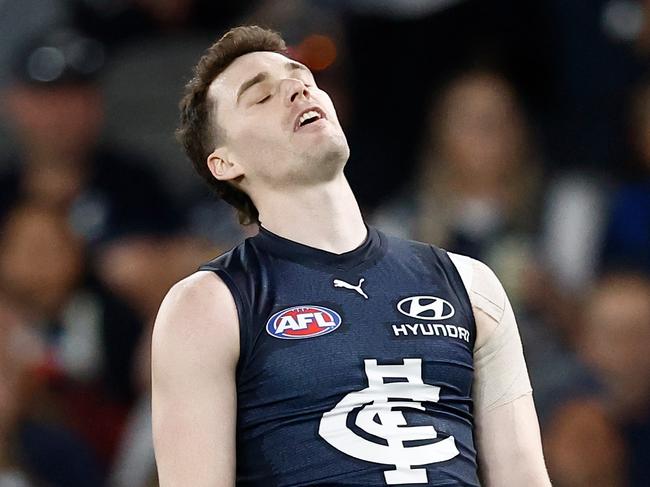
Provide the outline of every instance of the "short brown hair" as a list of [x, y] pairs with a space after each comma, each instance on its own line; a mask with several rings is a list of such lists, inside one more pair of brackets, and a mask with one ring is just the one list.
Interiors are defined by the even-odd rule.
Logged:
[[286, 43], [278, 33], [258, 26], [239, 26], [231, 29], [227, 32], [205, 52], [194, 69], [194, 77], [185, 85], [185, 92], [180, 104], [180, 125], [176, 132], [177, 137], [199, 175], [203, 177], [222, 199], [237, 209], [240, 223], [244, 224], [257, 223], [259, 216], [258, 211], [248, 194], [226, 181], [217, 180], [210, 171], [207, 165], [207, 158], [214, 150], [221, 135], [217, 120], [214, 116], [215, 100], [210, 100], [207, 94], [212, 81], [236, 59], [241, 56], [252, 52], [265, 51], [286, 53]]

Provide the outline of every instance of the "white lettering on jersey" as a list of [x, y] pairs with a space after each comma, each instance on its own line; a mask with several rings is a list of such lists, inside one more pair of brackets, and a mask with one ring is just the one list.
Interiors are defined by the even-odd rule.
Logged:
[[328, 321], [327, 322], [322, 312], [317, 312], [311, 313], [300, 313], [295, 316], [288, 315], [281, 318], [276, 329], [276, 333], [281, 333], [288, 329], [295, 330], [303, 330], [308, 328], [311, 323], [315, 321], [317, 325], [321, 328], [331, 327], [335, 324], [332, 320]]
[[285, 316], [281, 318], [281, 319], [276, 329], [276, 333], [281, 333], [288, 329], [295, 330], [301, 329], [300, 325], [293, 316]]
[[470, 341], [470, 334], [467, 329], [454, 325], [449, 325], [426, 323], [419, 323], [411, 324], [406, 323], [402, 324], [392, 324], [393, 332], [395, 336], [416, 336], [420, 335], [427, 336], [447, 336], [463, 340], [469, 343]]
[[[402, 412], [394, 408], [410, 408], [424, 411], [423, 401], [438, 402], [440, 387], [422, 383], [422, 359], [404, 359], [402, 365], [378, 365], [376, 359], [365, 359], [364, 363], [368, 382], [367, 388], [347, 394], [334, 408], [323, 415], [319, 428], [319, 435], [335, 448], [348, 455], [365, 461], [395, 466], [395, 470], [386, 470], [384, 474], [387, 485], [410, 484], [427, 484], [428, 480], [426, 469], [411, 467], [446, 461], [459, 454], [454, 437], [450, 436], [440, 441], [408, 447], [403, 442], [418, 440], [432, 440], [438, 438], [434, 426], [409, 426]], [[388, 445], [376, 443], [358, 435], [347, 426], [348, 415], [358, 409], [355, 425], [373, 436], [385, 439]], [[392, 378], [406, 381], [384, 383], [384, 379]]]

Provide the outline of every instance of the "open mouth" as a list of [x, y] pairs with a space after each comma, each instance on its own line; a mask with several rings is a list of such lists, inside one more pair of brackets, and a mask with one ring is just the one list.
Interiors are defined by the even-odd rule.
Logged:
[[325, 115], [320, 109], [316, 108], [311, 108], [304, 111], [298, 118], [295, 126], [295, 130], [315, 122], [321, 119], [326, 119]]

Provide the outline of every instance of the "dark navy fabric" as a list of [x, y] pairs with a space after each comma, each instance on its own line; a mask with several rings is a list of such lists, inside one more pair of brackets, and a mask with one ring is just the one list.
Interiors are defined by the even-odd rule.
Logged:
[[[262, 229], [259, 234], [200, 268], [215, 272], [228, 285], [237, 305], [240, 327], [240, 358], [237, 370], [238, 416], [237, 421], [237, 485], [242, 487], [263, 486], [367, 486], [396, 485], [478, 486], [471, 397], [475, 325], [469, 299], [458, 272], [445, 251], [426, 244], [394, 238], [369, 227], [367, 239], [358, 249], [339, 255], [299, 244]], [[382, 390], [439, 391], [439, 398], [423, 401], [415, 395], [396, 393], [387, 400], [405, 403], [394, 407], [394, 412], [383, 412], [373, 417], [371, 427], [360, 428], [362, 409], [374, 407], [368, 402], [354, 405], [345, 418], [345, 442], [361, 442], [369, 447], [345, 453], [321, 435], [323, 416], [338, 405], [364, 397], [356, 392]], [[268, 329], [269, 319], [299, 305], [306, 310], [327, 309], [339, 315], [341, 324], [325, 334], [299, 339], [286, 339], [273, 335]], [[368, 370], [389, 370], [382, 365], [394, 365], [404, 371], [408, 363], [409, 370], [421, 370], [422, 386], [400, 375], [382, 378], [383, 382], [409, 382], [372, 388]], [[445, 441], [454, 443], [458, 453], [449, 459], [417, 465], [416, 448]], [[389, 477], [399, 464], [408, 471], [419, 470], [420, 479], [410, 482]], [[422, 431], [423, 439], [401, 441], [381, 435], [383, 431], [403, 432]], [[426, 310], [431, 297], [447, 302], [436, 310]], [[395, 454], [395, 458], [381, 458], [373, 453], [373, 447]], [[336, 279], [355, 286], [364, 280], [359, 290], [333, 285]], [[383, 424], [403, 416], [405, 425]], [[326, 311], [321, 320], [335, 320]], [[387, 407], [385, 402], [375, 401], [375, 407]], [[334, 412], [347, 414], [342, 405]]]

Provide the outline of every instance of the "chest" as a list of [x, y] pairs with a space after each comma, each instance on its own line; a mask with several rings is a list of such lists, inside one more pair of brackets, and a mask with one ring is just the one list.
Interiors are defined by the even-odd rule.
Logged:
[[454, 270], [413, 259], [385, 259], [378, 263], [348, 270], [332, 268], [318, 269], [303, 267], [293, 263], [278, 263], [272, 269], [266, 304], [253, 320], [252, 341], [240, 383], [244, 389], [247, 383], [259, 392], [267, 388], [268, 398], [279, 396], [320, 402], [337, 395], [365, 387], [370, 383], [368, 363], [397, 368], [375, 368], [381, 376], [377, 380], [388, 383], [420, 381], [441, 388], [440, 395], [469, 397], [473, 378], [473, 347], [475, 328], [468, 301], [460, 288], [462, 284]]

